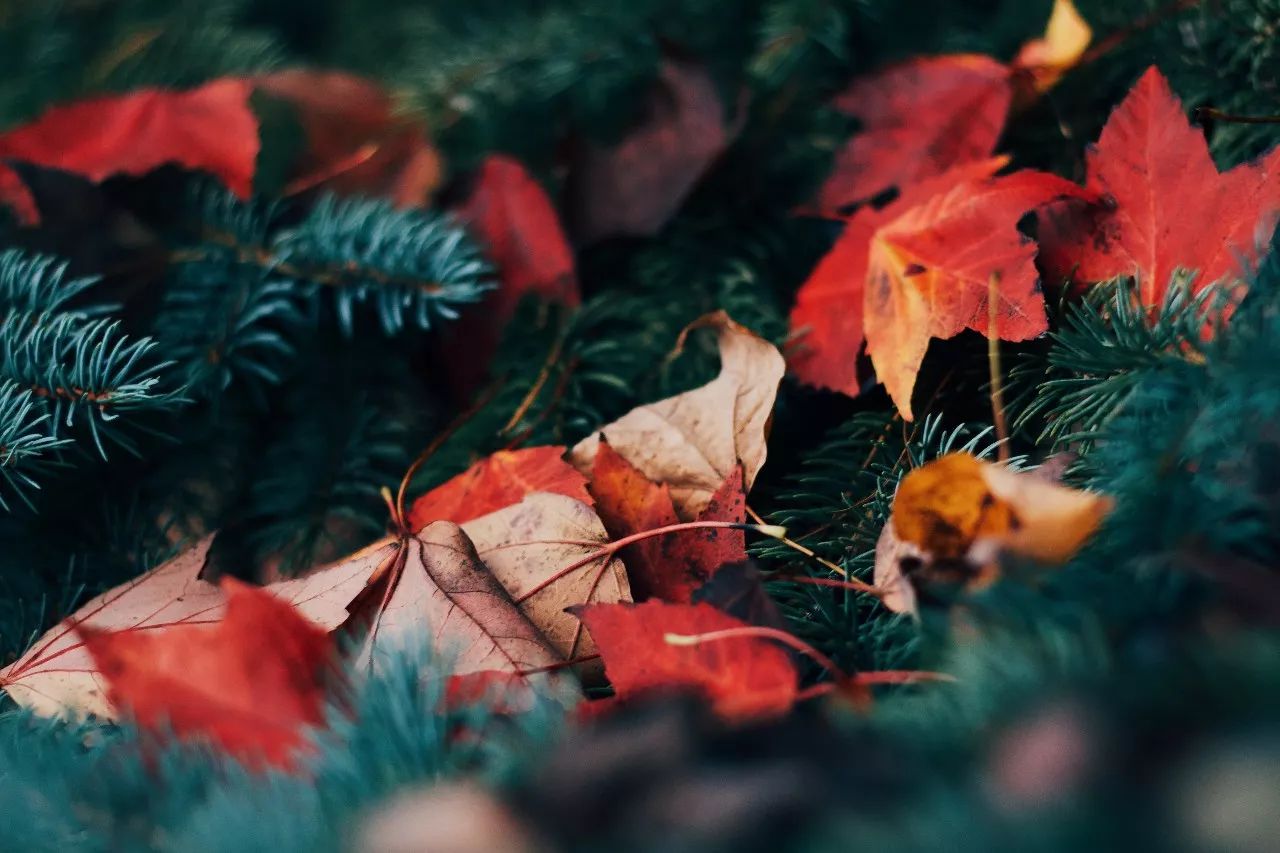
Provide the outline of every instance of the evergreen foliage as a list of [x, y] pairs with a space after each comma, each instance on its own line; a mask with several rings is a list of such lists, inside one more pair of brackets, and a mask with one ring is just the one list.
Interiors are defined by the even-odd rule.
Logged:
[[[460, 174], [494, 151], [521, 158], [558, 198], [578, 146], [616, 142], [641, 120], [664, 58], [694, 59], [710, 71], [726, 104], [751, 103], [741, 129], [672, 221], [654, 238], [614, 239], [577, 253], [584, 303], [575, 310], [526, 300], [507, 328], [487, 386], [463, 402], [450, 395], [449, 321], [493, 286], [485, 249], [444, 213], [336, 196], [241, 200], [190, 174], [113, 181], [91, 192], [134, 230], [99, 254], [56, 226], [3, 229], [0, 271], [0, 661], [92, 596], [216, 528], [231, 571], [293, 573], [377, 539], [388, 521], [381, 495], [436, 436], [449, 435], [418, 471], [414, 490], [437, 484], [501, 447], [574, 443], [633, 406], [703, 383], [717, 369], [714, 345], [696, 334], [680, 354], [670, 348], [687, 323], [717, 307], [784, 347], [787, 305], [838, 229], [789, 214], [818, 184], [853, 123], [825, 105], [853, 76], [912, 54], [971, 49], [1006, 59], [1044, 27], [1049, 0], [745, 0], [730, 11], [718, 0], [478, 0], [468, 3], [90, 1], [11, 4], [0, 13], [0, 119], [10, 127], [70, 98], [149, 85], [182, 86], [307, 62], [373, 74], [396, 94], [401, 113], [425, 125]], [[1211, 820], [1213, 760], [1246, 776], [1245, 751], [1273, 773], [1280, 680], [1280, 599], [1274, 591], [1280, 527], [1280, 263], [1274, 250], [1241, 299], [1230, 281], [1194, 294], [1189, 270], [1177, 275], [1157, 312], [1136, 307], [1134, 281], [1121, 279], [1055, 309], [1049, 339], [1010, 347], [1012, 448], [1033, 466], [1059, 451], [1074, 457], [1070, 476], [1114, 497], [1117, 508], [1091, 548], [1054, 573], [1010, 563], [1001, 582], [910, 619], [859, 593], [792, 582], [836, 574], [776, 541], [752, 551], [792, 631], [849, 671], [936, 667], [957, 674], [957, 684], [879, 689], [873, 715], [823, 707], [691, 757], [701, 780], [723, 781], [730, 758], [776, 770], [783, 745], [830, 755], [865, 774], [852, 783], [814, 758], [785, 829], [753, 839], [777, 849], [937, 850], [949, 838], [983, 850], [1160, 848]], [[618, 782], [617, 807], [590, 827], [538, 817], [530, 789], [556, 790], [541, 763], [562, 737], [563, 706], [550, 694], [516, 715], [476, 706], [444, 711], [440, 661], [389, 661], [318, 734], [311, 777], [255, 776], [202, 749], [158, 751], [126, 727], [41, 721], [9, 708], [0, 715], [0, 839], [15, 849], [330, 850], [349, 844], [366, 812], [411, 787], [460, 776], [479, 778], [565, 849], [690, 849], [702, 842], [624, 810], [670, 778], [644, 768]], [[783, 383], [769, 462], [751, 497], [752, 509], [852, 577], [870, 581], [877, 539], [904, 474], [947, 451], [997, 452], [987, 397], [969, 380], [925, 377], [938, 391], [907, 425], [874, 393], [851, 402]], [[1280, 114], [1280, 1], [1077, 0], [1097, 36], [1091, 58], [1012, 122], [1001, 144], [1017, 162], [1083, 177], [1082, 150], [1144, 67], [1156, 61], [1188, 105], [1256, 116]], [[1003, 769], [1036, 725], [1078, 739], [1091, 762], [1061, 801], [1011, 808]], [[1242, 162], [1280, 141], [1280, 125], [1209, 121], [1204, 128], [1220, 167]], [[713, 742], [704, 723], [676, 717], [683, 738]], [[264, 160], [295, 142], [265, 138]]]

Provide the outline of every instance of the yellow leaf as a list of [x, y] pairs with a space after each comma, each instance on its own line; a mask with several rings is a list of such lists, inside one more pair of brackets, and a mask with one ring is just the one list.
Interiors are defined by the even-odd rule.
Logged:
[[1043, 93], [1052, 88], [1066, 71], [1075, 66], [1088, 47], [1092, 39], [1092, 30], [1070, 0], [1056, 0], [1043, 37], [1027, 41], [1013, 63], [1014, 69], [1026, 72], [1031, 76], [1033, 93]]
[[978, 459], [967, 453], [952, 453], [909, 473], [900, 484], [891, 515], [897, 537], [921, 550], [931, 560], [967, 560], [979, 565], [992, 561], [996, 553], [1003, 551], [1046, 562], [1061, 563], [1071, 558], [1094, 533], [1113, 504], [1109, 498], [1056, 484], [1032, 472], [1019, 472]]

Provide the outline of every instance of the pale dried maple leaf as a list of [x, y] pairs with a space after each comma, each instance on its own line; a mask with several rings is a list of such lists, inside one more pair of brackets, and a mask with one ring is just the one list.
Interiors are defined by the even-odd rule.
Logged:
[[522, 613], [510, 595], [477, 556], [475, 548], [461, 528], [451, 522], [438, 521], [388, 548], [396, 549], [391, 558], [400, 560], [399, 570], [387, 575], [386, 582], [396, 585], [388, 592], [380, 585], [370, 588], [370, 597], [379, 607], [368, 647], [376, 653], [378, 649], [403, 649], [429, 636], [435, 651], [446, 660], [453, 676], [485, 671], [522, 672], [550, 666], [561, 660], [532, 622]]
[[589, 476], [603, 434], [614, 450], [651, 480], [668, 486], [678, 513], [685, 520], [696, 518], [740, 462], [747, 491], [765, 462], [767, 430], [778, 387], [785, 371], [785, 361], [775, 346], [732, 320], [723, 310], [705, 316], [690, 327], [709, 326], [717, 330], [721, 364], [720, 375], [704, 386], [635, 409], [573, 447], [569, 461]]
[[517, 504], [466, 523], [461, 527], [475, 545], [480, 558], [533, 623], [566, 660], [593, 654], [596, 649], [577, 618], [565, 612], [568, 607], [592, 603], [631, 602], [630, 588], [624, 565], [608, 547], [610, 538], [596, 513], [588, 505], [567, 496], [549, 493], [533, 493]]
[[81, 623], [102, 630], [155, 629], [170, 625], [216, 623], [225, 610], [225, 596], [217, 586], [199, 578], [213, 537], [206, 537], [193, 547], [148, 572], [99, 595], [43, 635], [21, 657], [0, 672], [0, 685], [18, 705], [43, 715], [95, 716], [107, 719], [115, 718], [115, 710], [107, 698], [107, 687], [75, 627]]

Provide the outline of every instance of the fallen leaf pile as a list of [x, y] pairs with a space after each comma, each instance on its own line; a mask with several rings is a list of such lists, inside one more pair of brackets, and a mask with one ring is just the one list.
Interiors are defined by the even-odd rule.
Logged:
[[[414, 501], [403, 529], [341, 561], [257, 589], [228, 579], [219, 586], [204, 579], [209, 540], [90, 602], [47, 634], [0, 674], [0, 682], [15, 701], [42, 714], [68, 713], [113, 718], [126, 711], [143, 727], [210, 739], [253, 762], [290, 767], [304, 741], [303, 728], [322, 724], [326, 694], [321, 670], [377, 668], [387, 655], [429, 646], [448, 663], [450, 701], [463, 701], [527, 675], [579, 663], [589, 677], [600, 657], [621, 695], [638, 688], [625, 675], [634, 658], [668, 654], [666, 632], [738, 621], [701, 604], [691, 612], [712, 613], [695, 624], [683, 618], [694, 590], [721, 566], [744, 558], [743, 530], [682, 524], [684, 518], [741, 522], [747, 485], [764, 463], [766, 427], [783, 367], [778, 351], [721, 313], [699, 321], [717, 332], [723, 363], [721, 374], [707, 385], [633, 411], [564, 457], [564, 447], [536, 447], [496, 453]], [[754, 700], [755, 680], [734, 686], [736, 675], [713, 666], [666, 685], [674, 687], [728, 679], [720, 700], [730, 717], [781, 709], [795, 697], [795, 677], [770, 705]], [[632, 601], [631, 576], [645, 589], [651, 631], [598, 650], [589, 625]], [[329, 636], [342, 636], [354, 659], [339, 662]], [[634, 576], [619, 558], [627, 537], [633, 538]], [[198, 700], [215, 688], [222, 692], [215, 704]], [[614, 541], [592, 504], [606, 512]], [[295, 673], [284, 684], [280, 671]]]

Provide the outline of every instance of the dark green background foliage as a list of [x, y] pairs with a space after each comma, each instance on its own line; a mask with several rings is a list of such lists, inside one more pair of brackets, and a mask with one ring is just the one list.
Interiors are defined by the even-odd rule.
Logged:
[[[697, 337], [679, 358], [666, 357], [683, 326], [717, 307], [781, 345], [792, 295], [836, 234], [830, 225], [789, 215], [811, 193], [854, 124], [825, 105], [855, 75], [909, 55], [964, 50], [1009, 58], [1045, 25], [1050, 0], [476, 0], [469, 2], [54, 0], [0, 3], [0, 125], [16, 126], [55, 102], [146, 85], [192, 86], [214, 77], [300, 65], [344, 68], [380, 79], [438, 143], [462, 192], [468, 170], [494, 151], [519, 157], [559, 200], [580, 146], [619, 140], [638, 122], [664, 56], [703, 62], [727, 103], [749, 103], [742, 131], [660, 235], [579, 247], [580, 310], [523, 304], [475, 402], [450, 395], [454, 355], [436, 340], [440, 326], [493, 283], [482, 248], [438, 211], [398, 212], [373, 199], [235, 200], [206, 179], [171, 169], [97, 186], [20, 165], [45, 214], [40, 229], [3, 228], [0, 250], [0, 655], [6, 661], [88, 596], [147, 568], [201, 532], [219, 529], [220, 568], [252, 577], [265, 564], [289, 573], [344, 554], [381, 534], [387, 515], [379, 493], [471, 401], [476, 409], [420, 471], [414, 488], [430, 487], [502, 446], [573, 442], [636, 404], [703, 383], [717, 370], [713, 344]], [[131, 729], [51, 723], [8, 709], [0, 718], [0, 849], [324, 850], [346, 845], [365, 811], [405, 787], [476, 773], [543, 837], [568, 849], [668, 850], [1197, 849], [1264, 850], [1273, 845], [1280, 760], [1280, 578], [1280, 264], [1268, 263], [1212, 341], [1201, 330], [1224, 301], [1215, 289], [1190, 298], [1185, 271], [1153, 317], [1132, 309], [1132, 281], [1109, 282], [1079, 302], [1050, 293], [1051, 335], [1006, 350], [1014, 451], [1026, 465], [1073, 453], [1068, 478], [1114, 495], [1117, 508], [1091, 547], [1060, 571], [1011, 564], [995, 587], [926, 609], [919, 621], [890, 613], [865, 596], [787, 581], [826, 570], [773, 543], [752, 553], [792, 630], [848, 669], [943, 668], [957, 684], [885, 689], [870, 716], [811, 702], [786, 721], [729, 732], [682, 704], [636, 708], [598, 729], [568, 733], [553, 698], [510, 720], [473, 708], [442, 716], [429, 660], [390, 663], [320, 737], [311, 778], [253, 777], [205, 752], [146, 750]], [[783, 383], [754, 509], [854, 575], [869, 580], [873, 550], [901, 475], [952, 448], [993, 453], [984, 340], [968, 335], [935, 345], [919, 381], [916, 424], [903, 424], [877, 389], [853, 401]], [[1140, 72], [1157, 62], [1187, 104], [1259, 116], [1280, 112], [1280, 1], [1078, 0], [1103, 52], [1010, 122], [1002, 146], [1016, 161], [1082, 179], [1084, 150]], [[269, 194], [299, 143], [298, 121], [277, 103], [263, 103], [259, 188]], [[1270, 148], [1280, 126], [1219, 122], [1204, 131], [1224, 169]], [[482, 741], [454, 737], [462, 724], [490, 734]]]

